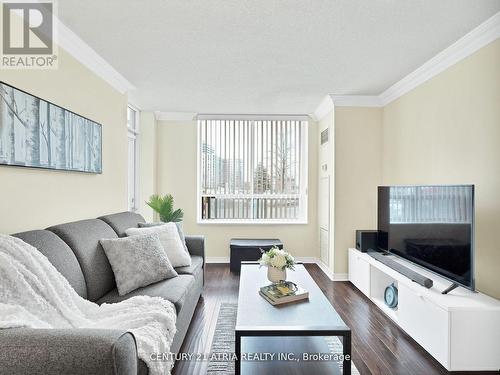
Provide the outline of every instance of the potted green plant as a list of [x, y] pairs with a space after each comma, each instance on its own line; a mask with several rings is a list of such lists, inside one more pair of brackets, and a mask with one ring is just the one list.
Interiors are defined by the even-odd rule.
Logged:
[[276, 283], [281, 282], [286, 280], [286, 270], [289, 269], [293, 270], [296, 263], [292, 255], [285, 251], [274, 246], [265, 253], [264, 250], [262, 256], [259, 261], [261, 266], [268, 266], [268, 273], [267, 277], [272, 283]]
[[157, 195], [152, 195], [149, 200], [146, 204], [159, 214], [160, 221], [165, 223], [172, 222], [181, 222], [183, 218], [183, 213], [182, 209], [174, 209], [174, 200], [172, 194], [167, 194], [163, 196]]

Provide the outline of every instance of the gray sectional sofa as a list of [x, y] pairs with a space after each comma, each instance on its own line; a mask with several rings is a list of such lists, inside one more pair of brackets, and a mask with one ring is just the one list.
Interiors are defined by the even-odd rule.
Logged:
[[[146, 221], [142, 216], [131, 212], [123, 212], [97, 218], [53, 226], [46, 229], [19, 233], [14, 235], [35, 247], [44, 254], [69, 282], [80, 296], [99, 304], [118, 302], [135, 295], [159, 296], [169, 300], [175, 305], [177, 316], [177, 331], [171, 349], [172, 354], [178, 352], [182, 344], [203, 288], [205, 255], [204, 250], [204, 236], [186, 236], [186, 243], [192, 259], [192, 266], [175, 268], [180, 276], [170, 279], [164, 280], [136, 290], [125, 296], [118, 296], [113, 272], [105, 254], [99, 243], [99, 239], [121, 237], [125, 236], [125, 230]], [[137, 357], [135, 340], [132, 334], [124, 331], [100, 329], [33, 329], [17, 328], [0, 330], [0, 374], [115, 374], [126, 375], [147, 374], [148, 370], [144, 362]]]

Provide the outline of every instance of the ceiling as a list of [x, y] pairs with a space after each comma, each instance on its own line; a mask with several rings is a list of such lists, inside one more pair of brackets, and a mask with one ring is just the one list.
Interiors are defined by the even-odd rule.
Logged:
[[500, 0], [210, 0], [60, 0], [58, 4], [60, 20], [81, 38], [136, 87], [129, 95], [141, 109], [167, 112], [299, 114], [312, 113], [325, 94], [348, 95], [377, 95], [500, 10]]

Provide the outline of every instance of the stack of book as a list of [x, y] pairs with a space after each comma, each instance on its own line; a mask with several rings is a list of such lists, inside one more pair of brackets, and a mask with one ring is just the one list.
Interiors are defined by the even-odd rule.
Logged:
[[286, 303], [293, 302], [301, 300], [308, 299], [309, 295], [307, 291], [299, 287], [295, 283], [289, 281], [285, 281], [280, 283], [268, 285], [260, 288], [259, 293], [266, 301], [273, 305], [278, 305]]

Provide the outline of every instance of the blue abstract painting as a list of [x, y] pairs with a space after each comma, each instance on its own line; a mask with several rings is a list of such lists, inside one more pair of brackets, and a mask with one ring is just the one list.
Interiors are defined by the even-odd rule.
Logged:
[[102, 173], [102, 128], [100, 124], [2, 82], [0, 86], [0, 165], [20, 166], [93, 173]]

